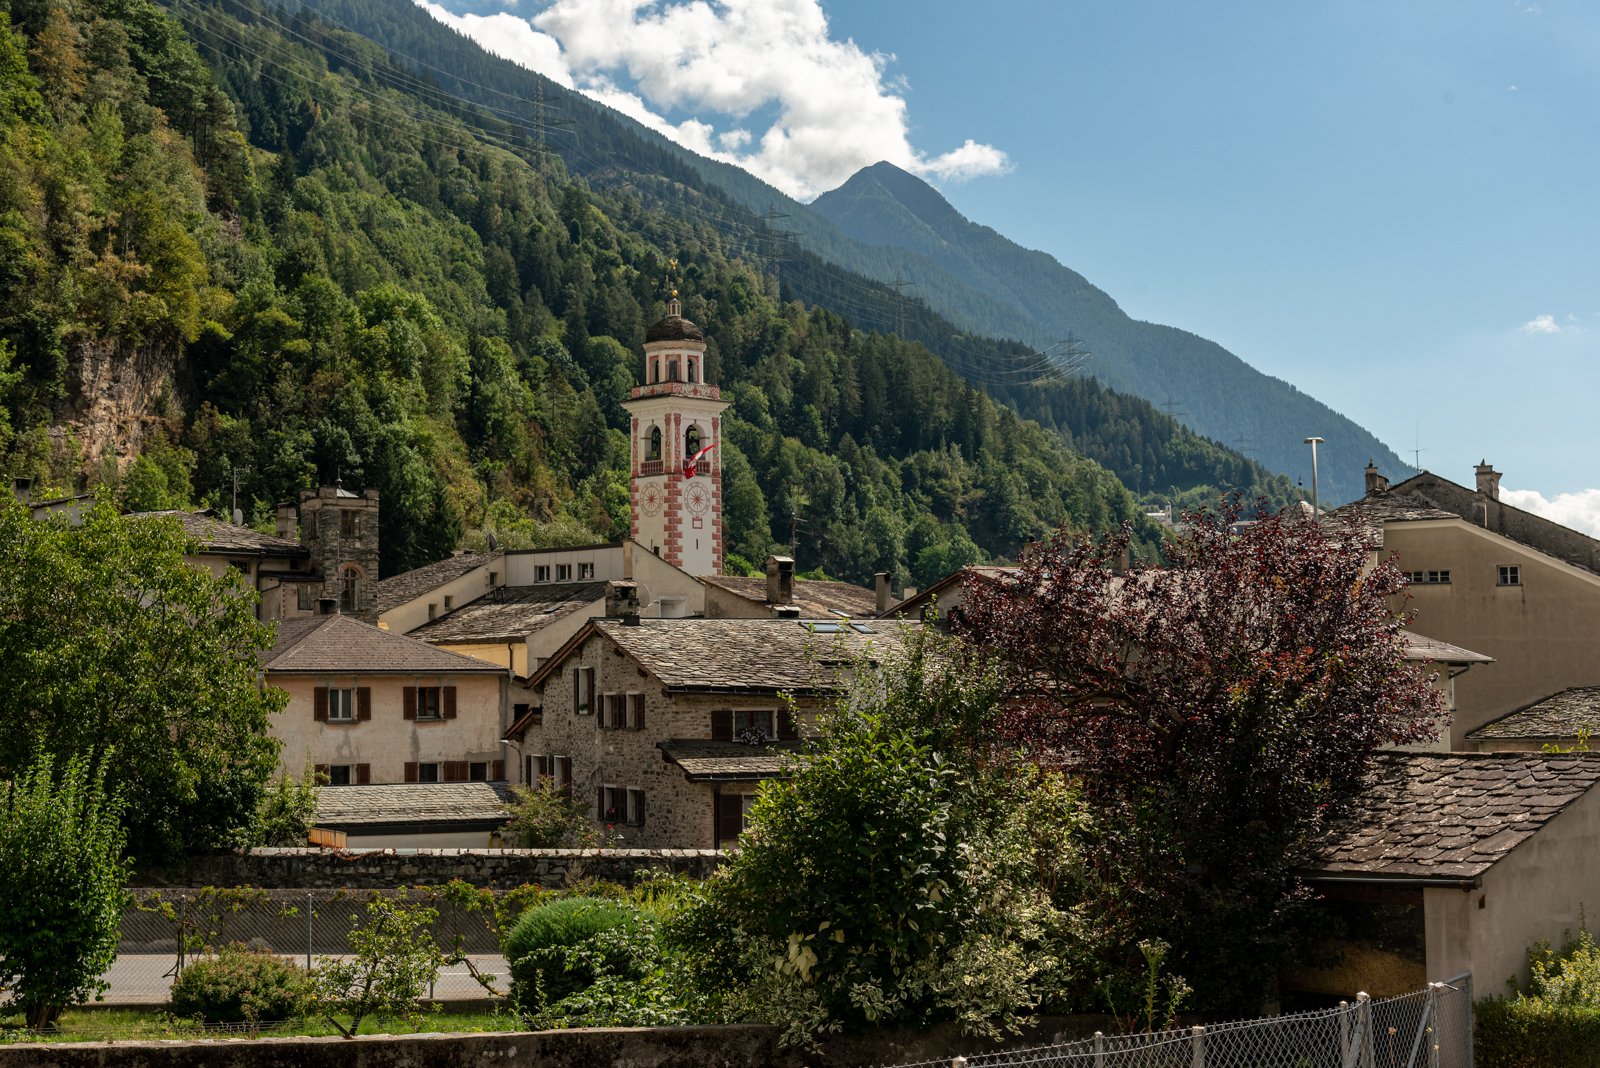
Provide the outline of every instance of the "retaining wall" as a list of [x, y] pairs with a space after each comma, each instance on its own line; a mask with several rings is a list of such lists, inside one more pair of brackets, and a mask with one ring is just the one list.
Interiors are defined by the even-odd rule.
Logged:
[[131, 884], [140, 887], [255, 886], [268, 889], [386, 889], [402, 885], [415, 886], [438, 885], [457, 879], [489, 889], [512, 889], [532, 882], [550, 889], [561, 889], [592, 879], [631, 885], [639, 871], [664, 871], [699, 879], [707, 878], [724, 860], [724, 853], [715, 850], [641, 849], [592, 850], [474, 849], [436, 849], [355, 851], [309, 848], [257, 848], [228, 854], [189, 857], [182, 872], [141, 871]]

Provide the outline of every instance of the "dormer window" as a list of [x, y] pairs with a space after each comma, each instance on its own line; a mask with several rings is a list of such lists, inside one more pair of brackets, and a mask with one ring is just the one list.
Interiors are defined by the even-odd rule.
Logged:
[[660, 426], [651, 427], [648, 455], [646, 459], [652, 461], [659, 461], [662, 457], [662, 436]]

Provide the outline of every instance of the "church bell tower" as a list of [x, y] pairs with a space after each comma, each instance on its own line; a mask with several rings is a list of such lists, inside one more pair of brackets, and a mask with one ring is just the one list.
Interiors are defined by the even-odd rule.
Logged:
[[674, 289], [667, 316], [647, 329], [644, 385], [632, 388], [630, 400], [622, 405], [631, 415], [631, 534], [634, 539], [666, 560], [694, 575], [721, 575], [723, 556], [721, 477], [721, 415], [729, 402], [721, 400], [718, 386], [705, 382], [705, 338], [699, 327], [683, 317]]

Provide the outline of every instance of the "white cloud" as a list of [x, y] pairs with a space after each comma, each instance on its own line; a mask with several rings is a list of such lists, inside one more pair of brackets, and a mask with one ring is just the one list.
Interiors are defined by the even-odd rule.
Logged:
[[[1011, 169], [1005, 152], [971, 140], [948, 153], [930, 157], [912, 146], [902, 84], [886, 80], [885, 68], [894, 57], [864, 51], [851, 40], [833, 40], [820, 0], [691, 0], [662, 4], [640, 0], [556, 0], [529, 21], [506, 13], [488, 17], [456, 16], [429, 0], [415, 0], [433, 16], [478, 41], [486, 49], [602, 101], [696, 152], [739, 165], [797, 198], [808, 199], [838, 185], [862, 167], [884, 160], [935, 180], [958, 181]], [[753, 133], [746, 123], [755, 112], [770, 108], [773, 116], [764, 132]], [[674, 110], [694, 116], [676, 125], [664, 117]]]
[[1501, 501], [1593, 536], [1600, 537], [1600, 489], [1588, 489], [1575, 493], [1561, 493], [1553, 500], [1547, 500], [1536, 490], [1510, 490], [1502, 488], [1499, 493]]
[[1537, 316], [1532, 320], [1523, 325], [1522, 331], [1531, 334], [1548, 334], [1561, 332], [1561, 326], [1555, 323], [1553, 316], [1548, 314]]

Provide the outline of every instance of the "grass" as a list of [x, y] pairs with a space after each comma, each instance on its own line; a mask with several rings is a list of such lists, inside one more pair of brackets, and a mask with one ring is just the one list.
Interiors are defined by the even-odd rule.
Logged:
[[[18, 1042], [89, 1042], [188, 1039], [215, 1037], [241, 1038], [298, 1036], [303, 1037], [335, 1036], [339, 1033], [321, 1018], [304, 1018], [275, 1025], [265, 1025], [253, 1033], [244, 1025], [234, 1025], [225, 1030], [203, 1028], [192, 1021], [179, 1021], [166, 1012], [126, 1010], [69, 1011], [64, 1013], [57, 1028], [49, 1032], [31, 1032], [21, 1027], [21, 1016], [0, 1021], [0, 1045]], [[358, 1034], [468, 1033], [518, 1030], [521, 1026], [513, 1012], [439, 1013], [424, 1012], [418, 1025], [396, 1019], [364, 1020]]]

